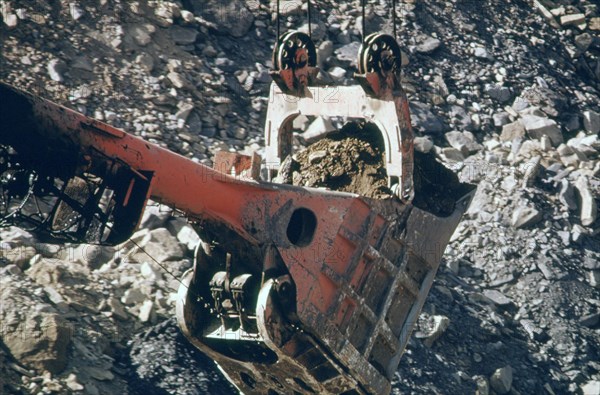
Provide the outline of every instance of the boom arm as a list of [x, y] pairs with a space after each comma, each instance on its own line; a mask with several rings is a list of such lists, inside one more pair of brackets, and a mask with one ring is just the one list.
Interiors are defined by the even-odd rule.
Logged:
[[[29, 166], [33, 170], [41, 176], [62, 177], [66, 183], [70, 177], [80, 177], [89, 172], [98, 177], [104, 177], [109, 187], [125, 190], [122, 203], [123, 209], [129, 205], [132, 196], [137, 196], [141, 202], [137, 202], [137, 220], [148, 197], [185, 212], [191, 218], [223, 222], [250, 241], [256, 240], [244, 226], [244, 212], [249, 206], [256, 205], [278, 190], [271, 185], [254, 182], [242, 181], [124, 132], [111, 126], [84, 116], [74, 111], [0, 83], [0, 96], [3, 104], [0, 113], [1, 132], [0, 143], [11, 146]], [[130, 234], [123, 234], [118, 239], [127, 238]], [[127, 228], [134, 229], [137, 221]]]

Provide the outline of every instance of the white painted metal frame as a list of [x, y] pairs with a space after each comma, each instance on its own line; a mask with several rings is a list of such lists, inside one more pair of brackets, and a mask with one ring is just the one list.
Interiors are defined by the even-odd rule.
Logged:
[[[266, 165], [270, 172], [276, 172], [287, 155], [291, 153], [291, 126], [293, 121], [298, 115], [338, 117], [361, 119], [374, 123], [381, 132], [385, 146], [385, 163], [388, 176], [388, 186], [392, 187], [403, 179], [402, 150], [401, 132], [395, 103], [391, 100], [382, 100], [368, 96], [361, 86], [308, 87], [306, 97], [300, 97], [284, 94], [275, 83], [271, 83], [269, 102], [265, 126], [265, 153]], [[407, 175], [412, 181], [412, 173]]]

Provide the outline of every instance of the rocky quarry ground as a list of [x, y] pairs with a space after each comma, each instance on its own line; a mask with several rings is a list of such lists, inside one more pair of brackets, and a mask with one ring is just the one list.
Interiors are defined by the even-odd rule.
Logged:
[[[451, 240], [433, 287], [394, 380], [393, 394], [600, 394], [600, 223], [597, 219], [600, 194], [600, 7], [597, 1], [573, 0], [406, 0], [398, 4], [398, 36], [403, 52], [403, 83], [409, 94], [418, 151], [431, 154], [478, 188], [470, 208]], [[0, 79], [56, 101], [209, 165], [216, 150], [262, 153], [262, 131], [271, 80], [268, 72], [276, 28], [273, 3], [265, 0], [232, 1], [4, 0], [0, 2]], [[191, 266], [192, 250], [198, 238], [184, 220], [162, 206], [149, 206], [139, 230], [130, 241], [114, 248], [43, 243], [18, 228], [0, 229], [0, 394], [142, 394], [229, 394], [236, 393], [207, 359], [184, 341], [172, 319], [179, 276]], [[359, 1], [339, 2], [319, 0], [314, 3], [312, 35], [318, 49], [321, 80], [351, 85], [361, 33]], [[295, 122], [297, 150], [341, 127], [341, 120], [299, 117]], [[368, 31], [391, 31], [390, 2], [369, 0], [365, 19]], [[282, 29], [307, 29], [305, 6], [300, 1], [282, 0]], [[162, 270], [143, 250], [170, 271]], [[299, 172], [297, 182], [311, 174]]]

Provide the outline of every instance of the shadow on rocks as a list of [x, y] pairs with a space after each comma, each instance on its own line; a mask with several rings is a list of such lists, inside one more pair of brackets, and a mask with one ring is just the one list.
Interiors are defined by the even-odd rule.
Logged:
[[129, 395], [145, 395], [149, 394], [160, 395], [186, 395], [203, 394], [228, 395], [239, 393], [221, 374], [213, 361], [192, 346], [181, 333], [174, 317], [160, 323], [143, 333], [136, 335], [119, 359], [120, 364], [127, 372], [126, 377]]

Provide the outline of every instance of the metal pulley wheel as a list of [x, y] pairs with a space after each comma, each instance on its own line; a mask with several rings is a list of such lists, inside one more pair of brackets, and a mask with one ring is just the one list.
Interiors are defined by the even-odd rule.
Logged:
[[297, 70], [306, 67], [315, 67], [317, 57], [315, 45], [307, 34], [296, 31], [291, 31], [282, 35], [277, 44], [274, 50], [273, 57], [273, 63], [274, 69], [278, 71], [283, 70]]
[[363, 65], [363, 60], [365, 52], [369, 49], [369, 43], [380, 33], [372, 33], [365, 38], [361, 44], [361, 45], [358, 52], [358, 57], [357, 66], [359, 73], [360, 74], [364, 74], [365, 72]]
[[374, 33], [366, 37], [359, 50], [358, 67], [359, 74], [374, 73], [388, 74], [389, 72], [396, 73], [400, 72], [401, 62], [401, 50], [396, 40], [392, 36], [387, 34]]

